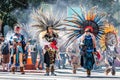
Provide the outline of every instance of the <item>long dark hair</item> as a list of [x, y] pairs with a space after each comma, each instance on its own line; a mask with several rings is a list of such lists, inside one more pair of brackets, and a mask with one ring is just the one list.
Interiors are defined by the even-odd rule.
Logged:
[[49, 26], [47, 26], [46, 31], [47, 29], [47, 33], [49, 33], [49, 28], [52, 28], [53, 30], [53, 25]]

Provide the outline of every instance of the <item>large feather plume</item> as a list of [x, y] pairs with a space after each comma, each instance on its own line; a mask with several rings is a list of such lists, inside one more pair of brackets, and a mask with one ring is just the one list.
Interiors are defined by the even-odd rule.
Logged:
[[[118, 30], [114, 27], [115, 26], [109, 23], [105, 23], [104, 32], [104, 36], [103, 34], [100, 40], [100, 44], [102, 45], [100, 45], [102, 50], [104, 50], [102, 51], [106, 50], [107, 46], [106, 44], [107, 40], [108, 40], [112, 39], [108, 36], [110, 35], [113, 34], [116, 36], [116, 43], [117, 41], [117, 36]], [[109, 38], [108, 39], [108, 37], [109, 37]], [[108, 35], [108, 34], [109, 34], [109, 35]]]
[[105, 13], [98, 12], [97, 8], [96, 6], [91, 8], [90, 10], [84, 10], [86, 9], [80, 6], [81, 12], [81, 14], [77, 13], [74, 9], [70, 8], [73, 10], [74, 14], [74, 16], [72, 17], [68, 17], [65, 21], [68, 23], [66, 24], [67, 28], [68, 32], [69, 30], [68, 34], [65, 35], [69, 35], [68, 38], [69, 39], [65, 42], [65, 46], [66, 46], [70, 45], [73, 41], [80, 37], [81, 37], [81, 36], [84, 32], [84, 31], [87, 26], [91, 26], [93, 29], [93, 34], [95, 35], [96, 39], [100, 39], [102, 34], [104, 33], [103, 28], [106, 15]]
[[52, 12], [52, 11], [47, 12], [43, 12], [43, 10], [41, 9], [36, 9], [35, 11], [34, 9], [31, 15], [32, 18], [34, 23], [33, 22], [31, 26], [36, 28], [36, 29], [39, 35], [41, 32], [47, 31], [45, 30], [49, 27], [52, 27], [54, 31], [55, 30], [60, 30], [61, 28], [59, 27], [63, 25], [62, 20], [63, 20], [63, 16], [60, 17], [62, 18], [59, 18], [57, 17], [61, 15], [55, 14], [55, 16]]

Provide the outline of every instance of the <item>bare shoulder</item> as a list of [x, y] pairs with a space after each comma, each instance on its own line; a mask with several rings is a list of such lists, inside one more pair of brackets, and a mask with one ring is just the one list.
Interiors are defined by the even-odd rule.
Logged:
[[90, 33], [90, 35], [94, 38], [95, 38], [94, 34]]

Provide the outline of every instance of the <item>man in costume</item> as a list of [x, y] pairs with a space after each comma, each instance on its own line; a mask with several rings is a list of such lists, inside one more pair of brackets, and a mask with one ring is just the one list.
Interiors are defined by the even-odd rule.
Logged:
[[18, 65], [20, 65], [20, 70], [21, 74], [22, 74], [26, 73], [24, 71], [23, 58], [23, 49], [24, 43], [23, 45], [24, 41], [24, 36], [20, 33], [21, 27], [17, 26], [15, 26], [15, 30], [14, 28], [15, 32], [14, 34], [11, 38], [13, 39], [13, 48], [14, 46], [13, 50], [14, 48], [13, 52], [14, 50], [13, 54], [13, 58], [14, 62], [13, 60], [12, 71], [14, 75], [15, 73], [15, 69], [16, 65], [20, 64]]
[[104, 33], [105, 33], [102, 37], [100, 41], [100, 44], [102, 45], [100, 45], [103, 52], [104, 58], [100, 61], [103, 62], [103, 59], [106, 65], [106, 74], [107, 76], [110, 71], [112, 75], [115, 75], [116, 71], [115, 70], [115, 61], [116, 59], [120, 59], [120, 56], [118, 52], [118, 40], [117, 35], [118, 31], [117, 30], [113, 25], [109, 23], [105, 23]]
[[[49, 12], [50, 13], [44, 13], [39, 9], [37, 10], [35, 10], [32, 15], [32, 18], [34, 22], [32, 25], [33, 27], [37, 28], [38, 32], [39, 32], [40, 40], [41, 42], [42, 40], [41, 45], [43, 48], [44, 46], [44, 54], [45, 52], [44, 57], [44, 61], [46, 64], [46, 72], [45, 76], [49, 76], [50, 66], [51, 68], [51, 75], [56, 76], [56, 74], [54, 72], [54, 67], [55, 59], [57, 52], [58, 49], [57, 44], [58, 35], [55, 31], [55, 30], [59, 30], [61, 29], [60, 27], [62, 24], [61, 19], [55, 17], [58, 17], [56, 16], [52, 16], [54, 15]], [[43, 46], [42, 45], [43, 42]]]
[[87, 68], [87, 75], [90, 76], [91, 75], [91, 71], [93, 68], [93, 66], [95, 62], [93, 53], [96, 52], [96, 41], [94, 40], [96, 40], [94, 35], [92, 33], [92, 29], [91, 28], [87, 28], [86, 27], [85, 32], [82, 36], [81, 42], [80, 46], [81, 44], [81, 52], [83, 53], [81, 57], [82, 63], [82, 65], [81, 66], [85, 68], [86, 70]]
[[[98, 8], [94, 7], [89, 10], [82, 9], [84, 8], [82, 6], [81, 9], [81, 14], [78, 14], [75, 10], [71, 8], [75, 14], [74, 15], [76, 16], [70, 17], [73, 19], [69, 19], [65, 20], [69, 23], [65, 25], [69, 27], [66, 29], [70, 32], [68, 32], [69, 34], [68, 39], [65, 43], [64, 45], [67, 47], [68, 46], [75, 40], [79, 38], [81, 39], [80, 42], [80, 46], [81, 62], [81, 66], [85, 68], [87, 71], [87, 75], [89, 78], [91, 74], [91, 70], [93, 69], [93, 64], [95, 63], [94, 56], [93, 54], [97, 54], [98, 57], [99, 53], [98, 55], [96, 49], [96, 39], [98, 40], [100, 39], [102, 34], [104, 33], [103, 30], [103, 23], [105, 19], [104, 20], [105, 15], [100, 13], [101, 14], [98, 14], [96, 9]], [[71, 22], [73, 24], [68, 24]]]

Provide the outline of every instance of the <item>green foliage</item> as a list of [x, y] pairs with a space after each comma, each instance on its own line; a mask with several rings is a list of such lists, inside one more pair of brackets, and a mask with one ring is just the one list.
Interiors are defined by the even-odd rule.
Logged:
[[[54, 4], [58, 1], [56, 0], [0, 0], [0, 19], [5, 23], [3, 24], [7, 24], [12, 27], [15, 22], [16, 24], [17, 20], [16, 18], [17, 16], [11, 14], [11, 12], [15, 11], [17, 9], [21, 11], [28, 8], [28, 6], [35, 7], [41, 6], [40, 5], [42, 2], [47, 3]], [[119, 0], [59, 0], [59, 2], [62, 1], [69, 5], [69, 6], [72, 5], [77, 5], [82, 4], [88, 7], [97, 6], [100, 8], [101, 8], [106, 12], [112, 15], [113, 16], [116, 12], [120, 11], [120, 5], [118, 1]], [[24, 12], [23, 15], [26, 15]], [[22, 15], [18, 15], [18, 17], [20, 16]]]
[[16, 9], [21, 8], [22, 9], [26, 9], [28, 5], [27, 1], [29, 0], [1, 0], [0, 3], [0, 18], [3, 22], [3, 24], [8, 25], [11, 27], [13, 27], [13, 26], [17, 21], [16, 17], [13, 16], [15, 15], [10, 15], [12, 14], [10, 13]]

